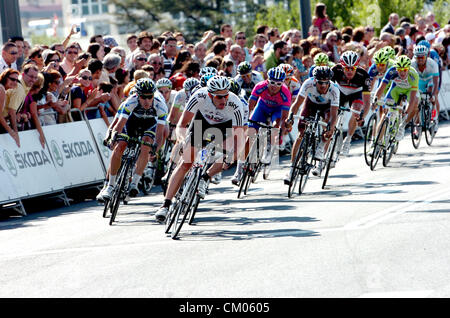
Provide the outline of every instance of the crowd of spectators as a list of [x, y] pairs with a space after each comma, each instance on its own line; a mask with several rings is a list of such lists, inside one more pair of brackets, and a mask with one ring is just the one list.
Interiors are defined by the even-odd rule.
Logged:
[[36, 44], [32, 47], [21, 37], [13, 37], [3, 44], [0, 60], [0, 133], [9, 133], [20, 148], [19, 130], [38, 129], [40, 142], [44, 148], [45, 140], [42, 126], [79, 120], [85, 115], [88, 119], [101, 118], [108, 124], [108, 118], [116, 113], [120, 104], [129, 94], [136, 80], [147, 76], [157, 82], [169, 78], [173, 92], [182, 89], [183, 82], [189, 77], [198, 77], [202, 67], [209, 66], [219, 69], [221, 75], [233, 77], [237, 74], [237, 66], [244, 61], [248, 61], [254, 70], [265, 76], [267, 70], [282, 63], [294, 65], [296, 78], [301, 82], [305, 81], [316, 54], [323, 52], [327, 54], [331, 62], [337, 63], [343, 51], [352, 50], [361, 54], [361, 67], [368, 68], [371, 64], [372, 55], [383, 46], [392, 46], [398, 55], [405, 54], [412, 57], [414, 44], [424, 39], [430, 42], [432, 48], [438, 52], [442, 61], [442, 70], [450, 66], [450, 24], [439, 26], [431, 12], [424, 16], [416, 15], [413, 21], [407, 17], [400, 17], [394, 12], [389, 17], [389, 22], [376, 36], [374, 27], [367, 26], [336, 28], [326, 13], [326, 5], [318, 3], [307, 38], [303, 38], [299, 29], [293, 29], [280, 33], [277, 27], [264, 25], [258, 27], [252, 39], [248, 39], [244, 31], [234, 30], [232, 25], [226, 24], [222, 25], [218, 34], [210, 30], [196, 43], [187, 43], [182, 33], [168, 31], [158, 35], [145, 31], [129, 35], [126, 42], [127, 47], [121, 47], [113, 37], [98, 35], [91, 36], [88, 47], [82, 48], [79, 43], [70, 39], [77, 31], [72, 29], [63, 43], [56, 43], [50, 46]]

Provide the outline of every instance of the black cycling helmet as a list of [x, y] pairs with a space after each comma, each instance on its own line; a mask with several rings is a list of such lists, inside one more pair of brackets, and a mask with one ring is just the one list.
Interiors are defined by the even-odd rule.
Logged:
[[240, 95], [241, 87], [238, 82], [237, 82], [233, 79], [231, 79], [229, 80], [230, 84], [230, 88], [229, 90], [233, 93], [238, 96]]
[[143, 95], [147, 95], [154, 94], [157, 89], [156, 85], [155, 85], [154, 81], [149, 78], [142, 78], [137, 81], [134, 87], [134, 88], [136, 92], [139, 96]]
[[244, 61], [239, 64], [237, 69], [239, 74], [242, 75], [249, 73], [252, 71], [252, 67], [250, 63], [246, 61]]
[[316, 80], [325, 81], [330, 81], [333, 76], [333, 71], [327, 66], [318, 66], [314, 68], [313, 72], [313, 76]]

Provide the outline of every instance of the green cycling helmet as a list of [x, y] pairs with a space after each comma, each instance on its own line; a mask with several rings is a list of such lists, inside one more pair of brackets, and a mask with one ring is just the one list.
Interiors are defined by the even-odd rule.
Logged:
[[156, 85], [155, 85], [154, 81], [149, 78], [142, 78], [137, 81], [134, 87], [135, 90], [138, 95], [138, 96], [145, 95], [154, 94], [157, 89]]
[[375, 53], [373, 57], [375, 64], [387, 64], [390, 58], [388, 52], [382, 49], [380, 49]]
[[403, 56], [399, 56], [395, 61], [395, 64], [396, 68], [409, 68], [411, 64], [411, 61], [409, 57], [405, 55], [401, 55]]
[[396, 55], [395, 49], [390, 46], [387, 46], [382, 49], [386, 52], [386, 53], [390, 59], [395, 59]]
[[327, 54], [323, 53], [318, 53], [314, 58], [314, 64], [319, 66], [328, 66], [329, 60], [329, 58]]

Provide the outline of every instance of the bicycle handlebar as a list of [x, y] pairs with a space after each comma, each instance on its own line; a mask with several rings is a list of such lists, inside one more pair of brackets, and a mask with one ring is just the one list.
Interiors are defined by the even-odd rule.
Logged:
[[273, 129], [276, 128], [270, 125], [264, 124], [260, 122], [254, 121], [250, 119], [248, 120], [251, 124], [252, 123], [259, 125], [261, 127], [269, 129]]

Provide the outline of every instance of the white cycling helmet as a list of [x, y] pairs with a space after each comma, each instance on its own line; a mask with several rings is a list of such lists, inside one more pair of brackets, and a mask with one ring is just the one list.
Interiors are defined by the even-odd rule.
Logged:
[[159, 79], [156, 83], [156, 86], [158, 89], [164, 87], [170, 87], [168, 88], [172, 89], [172, 83], [169, 79], [165, 78], [163, 78]]
[[414, 56], [427, 56], [428, 54], [428, 48], [424, 45], [418, 45], [414, 47], [414, 51], [413, 52]]
[[200, 85], [200, 81], [196, 78], [195, 77], [191, 77], [191, 78], [186, 79], [183, 84], [183, 89], [186, 91], [191, 91], [192, 89], [193, 88], [199, 85]]
[[342, 66], [347, 67], [353, 67], [358, 65], [360, 61], [360, 57], [358, 53], [353, 51], [346, 51], [341, 55], [340, 62]]
[[199, 75], [201, 78], [204, 75], [209, 74], [211, 73], [216, 74], [218, 73], [217, 69], [213, 67], [209, 67], [207, 66], [205, 67], [204, 67], [200, 70]]
[[208, 80], [207, 84], [207, 88], [208, 92], [213, 93], [217, 91], [224, 90], [229, 90], [230, 88], [230, 83], [227, 77], [223, 76], [214, 76]]

